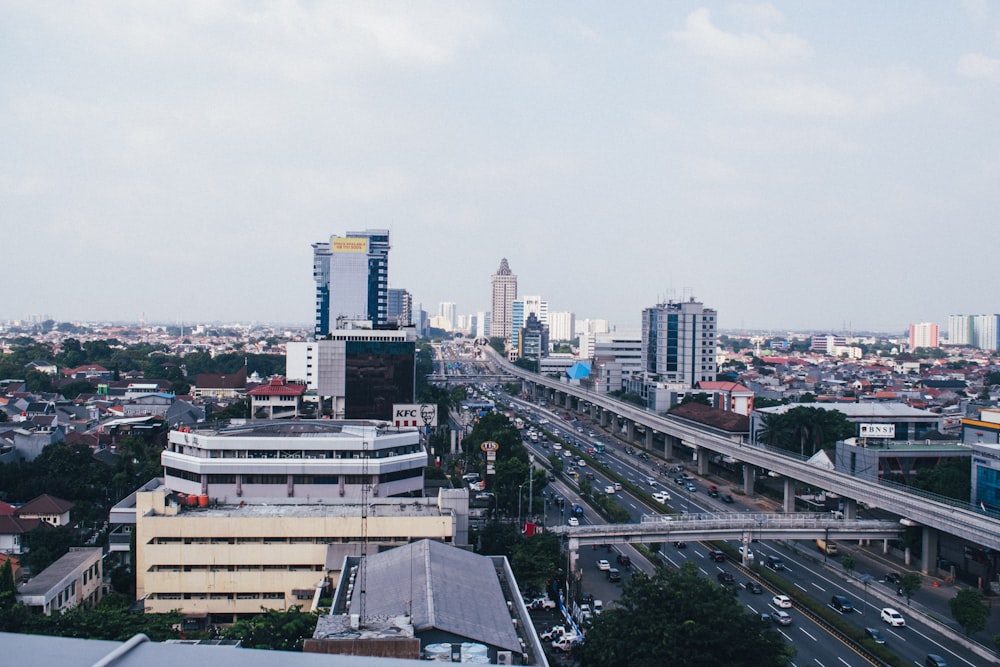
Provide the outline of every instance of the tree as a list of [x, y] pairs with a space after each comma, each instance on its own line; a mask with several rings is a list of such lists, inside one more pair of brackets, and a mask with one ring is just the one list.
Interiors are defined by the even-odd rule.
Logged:
[[907, 572], [901, 575], [899, 582], [899, 586], [906, 598], [908, 607], [912, 597], [920, 588], [922, 584], [922, 578], [920, 574], [913, 572]]
[[766, 628], [737, 602], [731, 593], [708, 579], [700, 577], [695, 563], [685, 562], [676, 573], [660, 567], [651, 577], [637, 576], [626, 583], [617, 607], [606, 611], [595, 619], [584, 644], [578, 649], [583, 662], [602, 666], [659, 667], [668, 655], [670, 663], [692, 667], [727, 665], [737, 667], [780, 666], [789, 665], [795, 651], [773, 628]]
[[850, 577], [856, 566], [856, 560], [852, 554], [845, 554], [841, 559], [841, 565]]
[[968, 636], [985, 628], [986, 622], [990, 616], [990, 609], [983, 601], [983, 596], [980, 591], [972, 589], [962, 589], [948, 602], [952, 616], [963, 628]]
[[262, 609], [263, 613], [246, 620], [240, 620], [223, 632], [223, 636], [230, 639], [241, 639], [244, 647], [253, 648], [301, 652], [305, 639], [312, 636], [316, 628], [317, 614], [302, 612], [300, 606], [296, 605], [285, 611]]
[[928, 469], [921, 470], [910, 482], [913, 487], [949, 497], [967, 503], [971, 498], [971, 458], [947, 458]]
[[0, 568], [0, 610], [6, 610], [11, 608], [15, 604], [17, 591], [13, 575], [13, 570], [10, 559], [8, 557]]

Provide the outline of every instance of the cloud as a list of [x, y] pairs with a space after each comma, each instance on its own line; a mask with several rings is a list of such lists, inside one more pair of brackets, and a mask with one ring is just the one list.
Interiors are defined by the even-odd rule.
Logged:
[[594, 44], [598, 44], [604, 42], [604, 37], [594, 28], [578, 18], [574, 17], [567, 18], [558, 18], [554, 21], [556, 29], [559, 33], [577, 40]]
[[796, 35], [788, 33], [780, 33], [766, 29], [757, 34], [727, 32], [713, 25], [709, 9], [698, 9], [687, 16], [684, 30], [672, 32], [670, 36], [694, 54], [725, 63], [763, 67], [799, 62], [809, 57], [812, 51], [808, 43]]
[[688, 161], [687, 170], [693, 178], [699, 181], [713, 183], [720, 183], [734, 180], [737, 175], [737, 170], [729, 164], [722, 160], [711, 158], [696, 158]]
[[982, 54], [969, 53], [961, 56], [957, 66], [957, 73], [961, 76], [973, 79], [983, 79], [993, 83], [1000, 83], [1000, 59], [993, 58]]

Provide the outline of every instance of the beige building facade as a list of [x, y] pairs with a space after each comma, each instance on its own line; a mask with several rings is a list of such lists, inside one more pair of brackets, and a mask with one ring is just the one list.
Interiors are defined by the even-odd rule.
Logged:
[[467, 490], [446, 490], [437, 498], [372, 498], [364, 505], [357, 499], [338, 500], [320, 504], [245, 504], [190, 506], [168, 488], [162, 487], [135, 493], [135, 564], [137, 597], [144, 599], [147, 612], [160, 613], [178, 609], [190, 618], [204, 618], [206, 623], [228, 623], [260, 612], [261, 608], [285, 610], [296, 604], [310, 610], [317, 586], [336, 580], [346, 556], [373, 552], [425, 538], [452, 544], [467, 543], [468, 501]]

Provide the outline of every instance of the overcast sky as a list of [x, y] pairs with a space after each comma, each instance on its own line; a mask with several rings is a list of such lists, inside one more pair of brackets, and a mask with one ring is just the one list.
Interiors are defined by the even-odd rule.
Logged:
[[985, 2], [627, 3], [587, 2], [121, 2], [0, 2], [0, 236], [5, 274], [0, 320], [45, 314], [58, 320], [245, 321], [313, 322], [312, 242], [366, 227], [391, 229], [390, 285], [407, 289], [433, 315], [440, 301], [456, 301], [459, 314], [490, 309], [490, 276], [506, 256], [523, 295], [542, 295], [553, 309], [637, 328], [643, 307], [692, 296], [717, 310], [721, 329], [903, 330], [910, 322], [945, 322], [948, 314], [1000, 313], [995, 261], [1000, 205], [1000, 5]]

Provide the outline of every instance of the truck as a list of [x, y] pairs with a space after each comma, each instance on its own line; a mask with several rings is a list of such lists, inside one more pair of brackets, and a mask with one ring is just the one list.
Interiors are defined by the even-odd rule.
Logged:
[[837, 545], [833, 542], [822, 539], [816, 539], [815, 543], [819, 550], [827, 555], [837, 555], [838, 551]]

